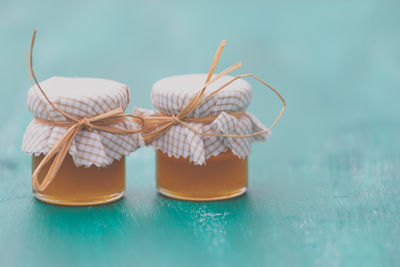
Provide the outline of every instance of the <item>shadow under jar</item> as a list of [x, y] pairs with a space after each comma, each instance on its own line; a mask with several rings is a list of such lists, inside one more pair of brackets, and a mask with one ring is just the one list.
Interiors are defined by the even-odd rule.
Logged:
[[[123, 197], [125, 188], [125, 156], [140, 147], [143, 142], [139, 134], [134, 132], [140, 127], [134, 120], [121, 115], [128, 105], [130, 94], [127, 86], [117, 82], [103, 79], [83, 78], [53, 77], [40, 83], [43, 93], [35, 85], [28, 90], [28, 108], [35, 117], [29, 125], [24, 135], [22, 147], [23, 151], [32, 155], [32, 180], [34, 196], [43, 202], [60, 205], [79, 206], [99, 205], [115, 201]], [[67, 151], [65, 157], [52, 158], [45, 164], [41, 164], [48, 154], [52, 156], [51, 149], [57, 149], [54, 151]], [[117, 118], [110, 116], [102, 119], [98, 119], [101, 114], [109, 113], [116, 114]], [[55, 144], [67, 144], [59, 141], [71, 140], [66, 147], [55, 147]], [[72, 122], [58, 110], [63, 111], [76, 120]], [[57, 109], [44, 98], [45, 93]], [[125, 134], [121, 133], [118, 129], [123, 129]], [[60, 164], [60, 169], [55, 168]]]

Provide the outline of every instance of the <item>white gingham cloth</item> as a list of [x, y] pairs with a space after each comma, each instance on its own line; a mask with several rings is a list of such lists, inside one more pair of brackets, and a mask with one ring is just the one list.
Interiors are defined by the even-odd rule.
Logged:
[[[200, 132], [206, 132], [239, 135], [244, 135], [266, 130], [266, 127], [255, 117], [251, 114], [246, 112], [239, 119], [227, 113], [234, 112], [244, 111], [250, 102], [252, 95], [251, 85], [243, 79], [238, 79], [199, 105], [189, 117], [204, 117], [217, 115], [217, 118], [209, 124], [186, 122], [191, 126]], [[207, 159], [229, 149], [237, 156], [242, 159], [247, 157], [250, 153], [250, 146], [253, 141], [264, 141], [269, 134], [265, 134], [247, 138], [233, 138], [213, 136], [205, 136], [197, 134], [182, 125], [173, 125], [173, 126], [162, 135], [154, 140], [150, 144], [153, 148], [176, 158], [182, 157], [187, 158], [196, 165], [205, 165]], [[155, 83], [152, 89], [151, 96], [152, 103], [158, 111], [170, 115], [177, 115], [182, 108], [188, 103], [193, 96], [203, 88], [207, 74], [194, 74], [192, 75], [184, 75], [169, 77], [161, 80]], [[211, 84], [206, 90], [207, 94], [215, 90], [233, 78], [232, 76], [225, 76]], [[157, 112], [138, 108], [134, 108], [134, 114], [149, 116]]]
[[[102, 114], [117, 108], [121, 108], [125, 110], [129, 103], [130, 96], [129, 89], [126, 85], [113, 81], [109, 80], [90, 78], [79, 78], [53, 77], [40, 83], [40, 85], [53, 103], [59, 108], [65, 112], [78, 119], [85, 117], [89, 118], [98, 115]], [[111, 164], [114, 159], [119, 160], [123, 155], [127, 155], [145, 144], [140, 134], [128, 134], [126, 135], [114, 134], [95, 129], [91, 131], [83, 129], [76, 136], [69, 149], [69, 153], [72, 157], [76, 166], [105, 166]], [[41, 124], [33, 119], [27, 128], [23, 138], [22, 147], [23, 151], [32, 155], [47, 154], [54, 145], [69, 128]], [[28, 108], [34, 116], [42, 119], [56, 121], [68, 121], [62, 114], [54, 109], [46, 100], [39, 90], [36, 85], [29, 89], [27, 100]], [[128, 117], [125, 121], [112, 126], [125, 129], [138, 129], [140, 126], [135, 123]]]

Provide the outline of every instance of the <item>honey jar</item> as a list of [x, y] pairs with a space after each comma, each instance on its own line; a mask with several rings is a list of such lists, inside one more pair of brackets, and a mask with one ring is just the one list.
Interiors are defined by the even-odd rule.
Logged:
[[126, 85], [113, 81], [101, 79], [84, 78], [53, 77], [31, 87], [28, 92], [28, 108], [34, 117], [24, 135], [22, 147], [24, 151], [32, 156], [33, 190], [35, 197], [41, 201], [53, 204], [77, 206], [102, 204], [114, 201], [123, 197], [125, 188], [125, 156], [140, 147], [144, 144], [139, 132], [139, 124], [123, 112], [129, 104], [130, 92]]
[[[135, 108], [134, 113], [143, 117], [144, 123], [142, 135], [146, 144], [152, 146], [156, 152], [156, 183], [159, 194], [176, 199], [194, 201], [208, 201], [228, 199], [242, 195], [246, 192], [248, 181], [248, 161], [251, 143], [265, 140], [270, 133], [270, 129], [278, 122], [286, 106], [285, 100], [276, 90], [253, 74], [244, 74], [233, 77], [228, 74], [241, 66], [240, 62], [215, 75], [214, 73], [226, 41], [222, 41], [213, 60], [208, 74], [193, 74], [173, 76], [162, 79], [155, 83], [151, 92], [151, 99], [156, 111]], [[249, 83], [242, 78], [251, 77], [273, 91], [281, 100], [283, 104], [281, 111], [271, 127], [267, 129], [256, 117], [245, 111], [252, 98], [252, 89]]]
[[[162, 134], [146, 142], [156, 150], [156, 184], [159, 193], [168, 197], [181, 200], [200, 201], [207, 201], [227, 199], [239, 196], [246, 192], [248, 181], [248, 157], [250, 153], [250, 144], [255, 141], [265, 140], [268, 133], [247, 138], [233, 138], [217, 135], [242, 135], [267, 130], [263, 124], [251, 114], [244, 111], [252, 99], [252, 92], [250, 84], [243, 79], [239, 79], [228, 85], [222, 90], [202, 102], [187, 116], [179, 122], [172, 123]], [[152, 89], [151, 96], [152, 102], [157, 111], [152, 113], [147, 110], [136, 108], [134, 113], [154, 118], [171, 116], [176, 119], [181, 110], [188, 104], [204, 85], [208, 74], [192, 74], [169, 77], [156, 82]], [[213, 92], [234, 78], [234, 77], [227, 75], [220, 78], [206, 88], [205, 95]], [[144, 136], [146, 141], [146, 122]], [[204, 133], [212, 135], [202, 135]]]

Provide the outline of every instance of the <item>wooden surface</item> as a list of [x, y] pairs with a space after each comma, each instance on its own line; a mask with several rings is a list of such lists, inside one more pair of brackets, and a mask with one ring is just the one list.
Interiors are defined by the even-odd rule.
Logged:
[[[125, 1], [113, 1], [112, 5], [105, 2], [41, 1], [24, 2], [4, 1], [0, 2], [0, 117], [0, 266], [340, 266], [400, 266], [400, 125], [400, 66], [399, 5], [393, 2], [356, 0], [331, 3], [326, 1], [252, 1], [245, 5], [240, 1], [224, 2], [206, 1], [190, 4], [177, 1], [136, 3]], [[110, 78], [128, 84], [132, 90], [132, 105], [151, 107], [149, 92], [153, 83], [160, 78], [178, 74], [206, 72], [221, 38], [228, 41], [217, 71], [240, 60], [244, 62], [243, 73], [251, 72], [271, 83], [287, 98], [288, 109], [267, 143], [254, 145], [250, 163], [250, 182], [248, 195], [234, 200], [208, 203], [195, 203], [174, 201], [157, 195], [154, 183], [154, 152], [149, 147], [136, 152], [127, 159], [127, 195], [122, 201], [101, 207], [70, 208], [47, 205], [34, 200], [31, 192], [30, 159], [20, 151], [22, 135], [32, 117], [26, 109], [26, 94], [29, 86], [25, 66], [25, 51], [28, 47], [33, 27], [37, 27], [36, 72], [40, 80], [56, 75]], [[279, 101], [254, 82], [254, 98], [250, 110], [266, 123], [273, 120], [279, 110]]]

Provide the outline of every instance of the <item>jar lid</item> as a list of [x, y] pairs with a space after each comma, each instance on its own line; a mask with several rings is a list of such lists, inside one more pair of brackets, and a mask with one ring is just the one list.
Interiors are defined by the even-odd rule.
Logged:
[[[102, 114], [117, 108], [121, 108], [125, 110], [129, 103], [130, 94], [129, 89], [126, 85], [111, 80], [92, 78], [86, 78], [52, 77], [40, 83], [40, 85], [51, 101], [58, 107], [65, 112], [76, 118], [91, 117]], [[28, 108], [34, 116], [43, 119], [57, 121], [69, 121], [63, 115], [52, 107], [47, 101], [36, 85], [29, 88], [27, 100]]]
[[[252, 93], [250, 84], [242, 79], [238, 79], [202, 102], [196, 108], [188, 117], [196, 118], [216, 116], [211, 122], [203, 123], [192, 121], [187, 121], [184, 123], [199, 133], [211, 133], [229, 135], [245, 135], [268, 130], [254, 115], [244, 111], [251, 101]], [[196, 165], [205, 165], [208, 158], [215, 156], [229, 149], [238, 157], [242, 159], [247, 157], [250, 153], [251, 143], [257, 141], [264, 141], [268, 133], [247, 138], [234, 138], [222, 136], [214, 136], [198, 134], [181, 124], [173, 124], [162, 135], [149, 142], [153, 148], [176, 158], [182, 157], [187, 158]], [[137, 108], [133, 109], [135, 114], [145, 116], [156, 116], [159, 112], [171, 115], [177, 115], [189, 102], [192, 97], [200, 91], [204, 86], [207, 74], [192, 74], [164, 78], [154, 84], [151, 94], [152, 103], [158, 112]], [[206, 96], [233, 79], [234, 77], [226, 75], [209, 85], [206, 89]], [[233, 116], [234, 112], [240, 112], [241, 116]]]
[[[160, 80], [153, 85], [151, 96], [153, 106], [159, 111], [169, 115], [176, 115], [183, 107], [187, 105], [191, 98], [203, 88], [208, 74], [190, 74], [188, 75], [183, 75], [168, 77]], [[244, 111], [251, 101], [252, 93], [251, 87], [249, 83], [243, 79], [239, 79], [224, 88], [220, 91], [200, 104], [189, 117], [196, 117], [218, 115], [221, 111], [232, 112]], [[206, 89], [207, 94], [214, 91], [235, 77], [226, 75], [209, 85]]]
[[[129, 89], [126, 85], [110, 80], [90, 78], [53, 77], [40, 83], [41, 87], [49, 98], [57, 107], [75, 118], [91, 118], [119, 108], [125, 110], [129, 103], [130, 94]], [[118, 159], [144, 145], [144, 143], [139, 133], [125, 134], [115, 134], [105, 131], [94, 129], [81, 129], [76, 135], [68, 151], [77, 166], [89, 166], [93, 165], [102, 166], [111, 164], [114, 159]], [[32, 155], [47, 154], [62, 136], [68, 131], [69, 127], [44, 124], [35, 118], [29, 125], [23, 137], [22, 150]], [[30, 112], [37, 118], [57, 122], [70, 121], [49, 104], [36, 85], [29, 88], [27, 101]], [[131, 130], [140, 128], [134, 121], [127, 117], [112, 127]]]

